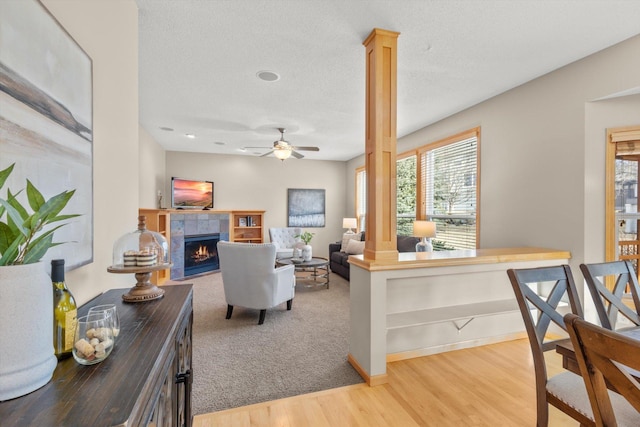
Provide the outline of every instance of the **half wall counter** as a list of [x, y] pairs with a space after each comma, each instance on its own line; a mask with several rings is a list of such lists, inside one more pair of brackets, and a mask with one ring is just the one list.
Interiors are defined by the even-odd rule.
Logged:
[[527, 247], [516, 248], [440, 251], [428, 253], [399, 253], [397, 260], [368, 261], [361, 255], [350, 256], [350, 292], [351, 316], [349, 361], [370, 386], [385, 383], [387, 362], [526, 337], [524, 326], [506, 271], [511, 268], [529, 268], [567, 264], [570, 257], [569, 251]]

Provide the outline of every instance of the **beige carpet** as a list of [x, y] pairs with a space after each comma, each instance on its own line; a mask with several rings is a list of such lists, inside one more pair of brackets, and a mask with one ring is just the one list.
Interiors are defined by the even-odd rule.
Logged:
[[193, 414], [200, 414], [364, 382], [347, 361], [349, 326], [349, 285], [344, 279], [332, 273], [330, 287], [308, 287], [302, 282], [298, 282], [291, 312], [286, 310], [286, 303], [267, 311], [264, 325], [258, 325], [258, 311], [235, 306], [232, 318], [226, 321], [226, 305], [220, 272], [174, 283], [192, 283], [194, 287], [193, 370], [194, 375], [192, 405]]

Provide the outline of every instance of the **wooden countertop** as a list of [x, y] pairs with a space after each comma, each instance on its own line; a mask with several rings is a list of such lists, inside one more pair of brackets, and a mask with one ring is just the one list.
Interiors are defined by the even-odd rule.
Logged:
[[534, 247], [518, 247], [516, 248], [496, 248], [469, 250], [439, 251], [424, 253], [409, 252], [405, 253], [398, 253], [397, 259], [372, 260], [365, 260], [363, 255], [351, 255], [348, 262], [369, 271], [378, 271], [438, 267], [471, 265], [482, 264], [527, 261], [562, 259], [568, 259], [572, 257], [569, 251]]

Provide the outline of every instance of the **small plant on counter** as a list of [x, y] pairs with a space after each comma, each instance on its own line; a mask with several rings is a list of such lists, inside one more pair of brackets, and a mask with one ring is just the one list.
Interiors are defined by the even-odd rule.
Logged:
[[304, 245], [309, 245], [310, 242], [315, 234], [316, 233], [311, 233], [306, 231], [293, 237], [299, 238], [298, 237], [306, 244]]
[[[65, 242], [53, 242], [53, 235], [56, 230], [67, 224], [60, 224], [43, 232], [44, 227], [53, 223], [67, 220], [80, 215], [76, 214], [59, 215], [74, 194], [75, 190], [65, 191], [46, 200], [31, 182], [27, 179], [26, 193], [29, 207], [33, 210], [32, 214], [28, 214], [28, 209], [18, 201], [17, 196], [24, 190], [20, 190], [15, 195], [7, 188], [6, 198], [0, 197], [0, 266], [27, 264], [38, 262], [50, 248], [59, 245]], [[14, 168], [15, 163], [0, 172], [0, 191]]]

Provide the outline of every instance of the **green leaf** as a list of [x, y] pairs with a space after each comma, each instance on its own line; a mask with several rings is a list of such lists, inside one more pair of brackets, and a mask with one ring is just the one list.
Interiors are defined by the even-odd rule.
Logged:
[[9, 224], [9, 227], [13, 228], [18, 231], [23, 235], [26, 236], [28, 235], [28, 231], [23, 225], [23, 219], [18, 211], [8, 202], [0, 198], [0, 204], [6, 209], [8, 217], [13, 223], [14, 227], [11, 227], [12, 224]]
[[48, 219], [56, 217], [59, 212], [66, 206], [68, 202], [75, 192], [75, 190], [70, 191], [65, 191], [55, 196], [54, 196], [44, 203], [36, 213], [37, 218], [42, 220], [44, 226], [50, 220]]
[[4, 223], [0, 222], [0, 254], [4, 254], [10, 244], [14, 241], [15, 235], [8, 225]]
[[34, 212], [38, 212], [40, 208], [45, 202], [45, 200], [41, 193], [34, 187], [30, 180], [27, 179], [27, 195], [28, 201], [30, 206]]
[[18, 237], [13, 242], [9, 248], [5, 251], [0, 259], [0, 266], [13, 265], [15, 262], [19, 252], [19, 246], [24, 242], [24, 238]]
[[7, 168], [1, 171], [0, 172], [0, 187], [1, 189], [4, 185], [7, 179], [11, 173], [15, 165], [15, 163], [14, 163]]
[[27, 211], [20, 203], [17, 199], [17, 197], [21, 192], [22, 194], [22, 190], [18, 191], [18, 193], [14, 194], [13, 195], [9, 189], [8, 191], [8, 198], [7, 200], [18, 212], [23, 220], [27, 218], [28, 218], [29, 215]]
[[37, 243], [33, 241], [29, 248], [26, 252], [23, 260], [23, 264], [27, 264], [37, 262], [42, 258], [49, 248], [61, 244], [59, 243], [53, 243], [53, 233], [50, 233], [45, 236], [41, 236], [41, 238], [37, 239]]
[[76, 217], [81, 216], [81, 214], [70, 214], [68, 215], [60, 215], [53, 218], [49, 219], [48, 223], [52, 223], [54, 222], [61, 221]]

